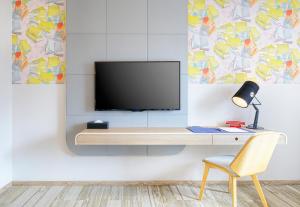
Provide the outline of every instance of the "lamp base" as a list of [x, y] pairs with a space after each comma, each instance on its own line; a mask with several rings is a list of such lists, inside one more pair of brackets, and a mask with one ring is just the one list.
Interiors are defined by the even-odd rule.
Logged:
[[264, 130], [264, 128], [262, 127], [257, 126], [256, 129], [253, 124], [249, 125], [245, 128], [251, 129], [260, 130]]

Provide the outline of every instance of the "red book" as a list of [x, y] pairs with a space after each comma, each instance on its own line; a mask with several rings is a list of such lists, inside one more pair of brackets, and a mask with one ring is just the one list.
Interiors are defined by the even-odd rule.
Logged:
[[226, 124], [230, 126], [228, 127], [240, 128], [245, 125], [245, 122], [241, 121], [226, 121]]

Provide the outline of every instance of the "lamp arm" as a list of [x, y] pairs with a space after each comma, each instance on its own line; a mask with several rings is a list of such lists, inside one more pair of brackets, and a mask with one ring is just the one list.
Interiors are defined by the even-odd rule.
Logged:
[[252, 105], [261, 105], [262, 105], [262, 104], [256, 96], [254, 98], [258, 103], [253, 104], [255, 103], [252, 103]]
[[[255, 111], [256, 111], [254, 120], [253, 124], [253, 128], [256, 129], [257, 129], [258, 121], [259, 114], [259, 110], [257, 106], [256, 107], [257, 104], [250, 104], [254, 107]], [[257, 105], [262, 105], [260, 104], [262, 103], [259, 104]]]

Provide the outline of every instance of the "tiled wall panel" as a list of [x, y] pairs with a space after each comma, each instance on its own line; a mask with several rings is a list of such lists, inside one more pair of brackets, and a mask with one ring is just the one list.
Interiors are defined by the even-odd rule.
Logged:
[[[84, 155], [143, 155], [148, 153], [147, 147], [79, 147], [74, 146], [74, 135], [85, 128], [85, 122], [98, 119], [109, 121], [111, 127], [185, 127], [187, 124], [187, 43], [187, 4], [185, 0], [165, 0], [161, 1], [157, 0], [87, 0], [83, 1], [77, 0], [68, 1], [68, 26], [67, 59], [68, 66], [67, 87], [67, 142], [70, 148], [74, 153]], [[111, 111], [98, 112], [94, 111], [94, 61], [135, 61], [176, 60], [181, 61], [181, 110], [177, 111], [150, 111], [141, 112], [119, 111], [109, 112]], [[173, 149], [173, 153], [178, 152], [178, 147]], [[168, 149], [168, 153], [172, 152], [172, 147]]]

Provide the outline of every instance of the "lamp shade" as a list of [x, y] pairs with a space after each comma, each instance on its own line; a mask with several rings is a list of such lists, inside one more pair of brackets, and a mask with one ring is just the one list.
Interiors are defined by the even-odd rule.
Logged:
[[259, 89], [259, 86], [254, 82], [250, 81], [246, 81], [242, 86], [232, 98], [233, 103], [238, 106], [243, 108], [247, 108], [248, 106], [251, 102], [257, 93]]

